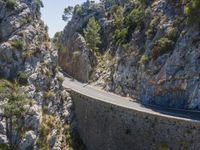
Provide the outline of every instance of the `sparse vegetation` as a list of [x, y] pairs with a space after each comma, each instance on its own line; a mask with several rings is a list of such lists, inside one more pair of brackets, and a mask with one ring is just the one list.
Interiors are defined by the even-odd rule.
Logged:
[[32, 20], [32, 19], [28, 17], [26, 18], [19, 18], [18, 21], [21, 25], [27, 24], [31, 22]]
[[159, 148], [159, 150], [169, 150], [169, 146], [168, 148], [167, 144], [162, 143]]
[[57, 78], [58, 81], [63, 82], [64, 80], [64, 78], [59, 76]]
[[22, 71], [19, 71], [17, 74], [17, 81], [22, 85], [26, 85], [28, 82], [28, 74]]
[[22, 58], [24, 59], [31, 58], [29, 57], [33, 56], [34, 52], [31, 50], [26, 50], [22, 52]]
[[59, 43], [59, 39], [61, 35], [61, 32], [56, 32], [52, 40], [52, 41], [56, 47], [56, 43], [57, 45]]
[[156, 26], [159, 22], [160, 18], [157, 16], [155, 16], [151, 21], [149, 25], [148, 30], [147, 29], [146, 34], [147, 38], [151, 39], [155, 34], [156, 32]]
[[184, 2], [181, 2], [185, 5], [184, 10], [184, 12], [187, 17], [188, 23], [192, 24], [196, 23], [200, 23], [200, 1], [198, 0], [189, 0], [189, 4], [188, 1], [184, 0], [181, 0]]
[[48, 150], [50, 149], [48, 141], [48, 135], [50, 134], [56, 123], [56, 120], [54, 116], [45, 114], [43, 116], [42, 122], [39, 129], [40, 133], [39, 138], [37, 141], [37, 146], [38, 146], [40, 150]]
[[171, 40], [165, 37], [160, 38], [158, 41], [155, 42], [155, 43], [152, 50], [152, 57], [154, 60], [157, 59], [158, 56], [162, 56], [161, 55], [170, 51], [173, 49], [174, 42]]
[[45, 94], [43, 96], [45, 100], [47, 100], [54, 96], [54, 95], [53, 91], [50, 90], [43, 93]]
[[139, 62], [141, 64], [146, 64], [150, 59], [148, 56], [144, 55], [143, 54]]
[[36, 5], [36, 9], [35, 14], [36, 18], [40, 18], [41, 16], [40, 8], [44, 6], [42, 1], [40, 0], [32, 0], [34, 1]]
[[[26, 115], [28, 115], [28, 112], [26, 108], [25, 109], [25, 105], [29, 104], [30, 102], [25, 94], [23, 94], [19, 87], [20, 86], [16, 83], [12, 83], [6, 80], [0, 80], [0, 101], [4, 102], [0, 105], [1, 112], [0, 114], [1, 118], [5, 119], [6, 125], [6, 135], [9, 143], [8, 145], [9, 149], [18, 149], [18, 145], [22, 139], [24, 132], [23, 122]], [[14, 134], [16, 138], [13, 138]]]
[[128, 27], [125, 27], [124, 24], [124, 11], [123, 7], [119, 6], [114, 6], [110, 13], [111, 13], [111, 15], [113, 19], [114, 32], [112, 36], [113, 40], [116, 45], [121, 46], [127, 43], [128, 29]]
[[115, 30], [113, 37], [114, 42], [118, 45], [121, 45], [126, 43], [126, 38], [128, 34], [128, 28], [122, 28], [124, 29], [119, 29]]
[[0, 144], [0, 150], [9, 150], [9, 146], [5, 144]]
[[175, 27], [169, 27], [167, 30], [166, 36], [171, 40], [175, 41], [177, 36], [177, 28]]
[[11, 44], [11, 46], [17, 49], [22, 51], [25, 50], [26, 46], [26, 45], [25, 41], [21, 40], [15, 40], [17, 41], [12, 41]]
[[112, 12], [110, 12], [113, 19], [113, 23], [115, 28], [118, 29], [124, 28], [123, 27], [124, 21], [124, 17], [123, 13], [124, 15], [124, 10], [122, 6], [114, 6], [111, 11]]
[[126, 20], [130, 27], [131, 26], [135, 26], [133, 25], [137, 26], [135, 25], [141, 25], [142, 21], [143, 23], [144, 14], [145, 16], [143, 9], [139, 8], [136, 8], [132, 10], [128, 15], [126, 19]]
[[14, 8], [16, 4], [16, 0], [4, 0], [6, 4], [6, 7], [10, 9], [14, 9]]

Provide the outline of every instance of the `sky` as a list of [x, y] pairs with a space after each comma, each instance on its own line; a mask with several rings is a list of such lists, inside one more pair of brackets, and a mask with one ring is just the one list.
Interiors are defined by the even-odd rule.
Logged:
[[[44, 5], [44, 6], [41, 10], [42, 15], [42, 19], [44, 22], [49, 28], [49, 36], [52, 38], [56, 32], [61, 31], [65, 28], [63, 27], [68, 23], [62, 20], [62, 15], [65, 7], [70, 6], [75, 6], [77, 4], [81, 4], [87, 0], [42, 0]], [[97, 1], [99, 0], [95, 0]]]

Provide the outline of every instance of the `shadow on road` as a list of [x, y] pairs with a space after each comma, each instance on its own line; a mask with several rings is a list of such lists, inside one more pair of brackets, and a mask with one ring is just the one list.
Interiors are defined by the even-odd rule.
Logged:
[[185, 118], [193, 120], [197, 120], [200, 121], [200, 111], [187, 110], [179, 109], [167, 108], [156, 106], [145, 104], [139, 103], [140, 106], [146, 108], [150, 109], [155, 112], [166, 115], [170, 115], [171, 116]]

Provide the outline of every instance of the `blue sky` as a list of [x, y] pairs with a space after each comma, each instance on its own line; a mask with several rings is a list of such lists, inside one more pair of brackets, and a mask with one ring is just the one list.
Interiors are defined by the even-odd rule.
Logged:
[[[86, 1], [87, 0], [42, 0], [44, 5], [44, 8], [41, 9], [42, 15], [42, 19], [44, 22], [49, 28], [49, 36], [52, 37], [58, 31], [62, 31], [64, 27], [67, 23], [62, 20], [62, 15], [65, 7], [70, 6], [75, 6], [76, 4], [80, 4]], [[95, 0], [97, 1], [99, 0]]]

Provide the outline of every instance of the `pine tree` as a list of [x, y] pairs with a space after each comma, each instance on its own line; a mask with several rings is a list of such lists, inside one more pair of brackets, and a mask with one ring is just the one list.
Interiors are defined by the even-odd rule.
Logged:
[[86, 27], [84, 30], [84, 35], [88, 48], [89, 48], [94, 51], [97, 51], [98, 49], [97, 45], [98, 46], [99, 43], [100, 45], [101, 41], [101, 40], [99, 32], [100, 30], [100, 26], [94, 17], [90, 18]]
[[73, 7], [71, 6], [69, 6], [64, 9], [64, 15], [63, 13], [62, 18], [64, 21], [68, 21], [72, 16], [73, 12]]

